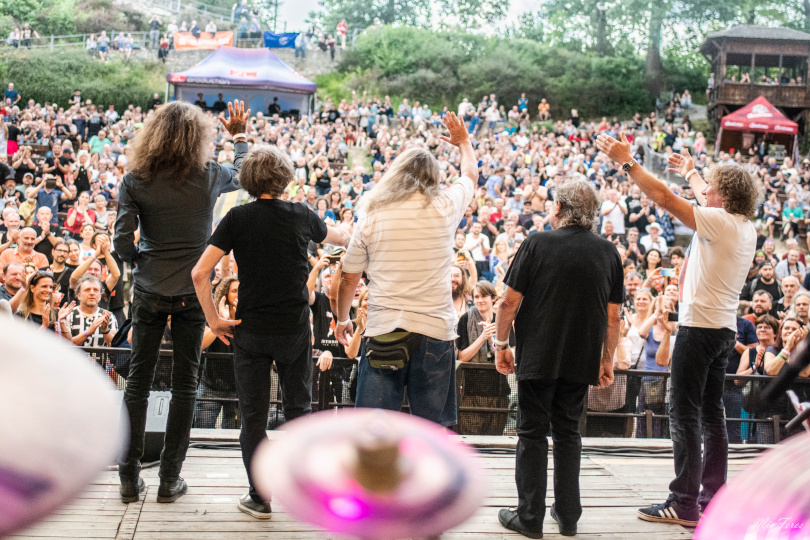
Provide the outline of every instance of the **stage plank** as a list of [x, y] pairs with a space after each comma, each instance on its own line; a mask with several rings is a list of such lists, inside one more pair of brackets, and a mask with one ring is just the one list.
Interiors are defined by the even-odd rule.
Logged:
[[[238, 511], [237, 500], [247, 490], [247, 480], [239, 452], [230, 449], [190, 448], [182, 474], [189, 486], [188, 494], [172, 504], [157, 504], [158, 471], [156, 467], [144, 469], [142, 475], [148, 486], [145, 495], [138, 503], [124, 504], [119, 500], [117, 471], [104, 471], [72, 501], [42, 522], [9, 538], [35, 540], [70, 539], [74, 538], [132, 540], [351, 540], [344, 536], [329, 533], [299, 521], [282, 506], [275, 502], [273, 519], [260, 522]], [[593, 540], [662, 540], [691, 538], [694, 531], [680, 527], [643, 521], [636, 517], [637, 508], [665, 500], [673, 473], [672, 455], [612, 455], [605, 450], [631, 447], [659, 452], [672, 448], [667, 440], [585, 439], [582, 446], [596, 450], [582, 456], [580, 485], [583, 509], [578, 538]], [[443, 534], [441, 540], [517, 540], [523, 537], [503, 529], [496, 514], [500, 508], [517, 505], [517, 495], [514, 479], [514, 454], [493, 452], [499, 448], [514, 448], [515, 437], [459, 437], [467, 442], [481, 445], [486, 449], [479, 459], [489, 486], [487, 497], [476, 514], [463, 524]], [[235, 442], [234, 430], [192, 430], [196, 439], [223, 444]], [[753, 456], [730, 460], [729, 478], [736, 476], [755, 460]], [[547, 513], [544, 525], [544, 538], [562, 539], [555, 523]], [[547, 507], [553, 502], [554, 462], [550, 455], [548, 476]], [[283, 432], [275, 432], [271, 438], [284, 437]]]

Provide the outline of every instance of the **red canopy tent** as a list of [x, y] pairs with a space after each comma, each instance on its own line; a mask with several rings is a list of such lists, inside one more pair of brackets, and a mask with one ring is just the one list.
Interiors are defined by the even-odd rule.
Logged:
[[798, 147], [798, 124], [790, 120], [764, 97], [760, 96], [745, 106], [722, 118], [716, 146], [716, 153], [722, 150], [727, 151], [733, 149], [745, 150], [753, 144], [755, 138], [753, 133], [766, 133], [771, 134], [770, 140], [774, 143], [784, 145], [787, 150], [786, 154], [793, 156], [795, 162], [799, 158]]

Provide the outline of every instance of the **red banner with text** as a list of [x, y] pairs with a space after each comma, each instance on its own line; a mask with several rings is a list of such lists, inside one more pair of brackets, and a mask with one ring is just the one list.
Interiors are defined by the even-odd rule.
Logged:
[[199, 50], [216, 49], [222, 46], [233, 46], [234, 40], [234, 31], [228, 31], [216, 32], [212, 38], [210, 32], [203, 31], [199, 38], [195, 38], [190, 32], [174, 32], [174, 48], [177, 50]]

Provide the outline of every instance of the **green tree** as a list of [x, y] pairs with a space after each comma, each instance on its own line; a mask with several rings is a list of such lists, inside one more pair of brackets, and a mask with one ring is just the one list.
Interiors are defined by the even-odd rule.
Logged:
[[438, 0], [438, 6], [442, 14], [441, 24], [447, 21], [454, 22], [457, 27], [466, 29], [477, 28], [487, 25], [491, 25], [499, 21], [508, 13], [510, 4], [509, 0], [494, 2], [487, 0]]
[[321, 24], [327, 31], [333, 30], [338, 22], [345, 19], [350, 30], [355, 29], [364, 29], [372, 25], [376, 17], [383, 24], [399, 24], [415, 26], [424, 26], [430, 22], [432, 0], [319, 0], [319, 10], [310, 14], [310, 18]]

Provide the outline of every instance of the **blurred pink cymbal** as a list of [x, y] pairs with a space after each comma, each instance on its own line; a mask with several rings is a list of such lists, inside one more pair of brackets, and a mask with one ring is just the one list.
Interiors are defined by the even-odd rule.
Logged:
[[113, 462], [124, 437], [120, 398], [107, 375], [81, 351], [52, 333], [38, 330], [35, 325], [1, 314], [0, 319], [0, 340], [3, 344], [3, 351], [0, 355], [0, 537], [10, 534], [45, 517], [73, 497], [107, 465]]
[[258, 489], [265, 499], [279, 503], [296, 518], [335, 532], [366, 538], [401, 538], [436, 535], [465, 521], [481, 506], [485, 492], [485, 479], [472, 449], [463, 443], [451, 440], [445, 429], [429, 421], [403, 413], [368, 409], [354, 409], [337, 412], [325, 411], [285, 424], [286, 435], [278, 441], [264, 441], [253, 458], [252, 471]]

